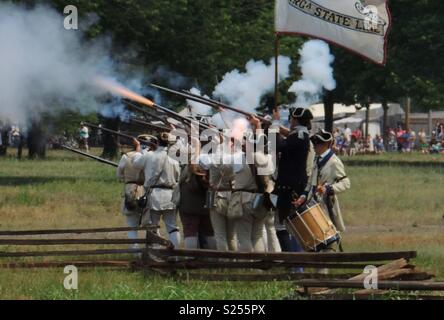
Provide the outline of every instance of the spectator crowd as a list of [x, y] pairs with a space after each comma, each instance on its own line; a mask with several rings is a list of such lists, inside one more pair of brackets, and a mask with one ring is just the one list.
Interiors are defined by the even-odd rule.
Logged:
[[418, 151], [424, 154], [444, 154], [444, 123], [437, 122], [431, 136], [427, 135], [423, 128], [419, 132], [409, 129], [405, 129], [400, 125], [396, 128], [390, 128], [387, 132], [387, 141], [384, 141], [384, 136], [378, 134], [374, 136], [369, 134], [365, 137], [361, 129], [352, 130], [346, 125], [342, 128], [334, 128], [335, 150], [338, 154], [352, 156], [360, 154], [379, 154], [389, 152], [410, 153], [414, 151]]

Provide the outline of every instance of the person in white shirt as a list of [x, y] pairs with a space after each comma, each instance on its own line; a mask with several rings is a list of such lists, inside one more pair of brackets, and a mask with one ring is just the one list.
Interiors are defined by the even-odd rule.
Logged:
[[215, 237], [217, 250], [222, 251], [237, 251], [237, 241], [235, 229], [235, 220], [229, 217], [229, 205], [232, 194], [234, 175], [231, 155], [222, 148], [218, 148], [213, 154], [201, 154], [200, 149], [198, 144], [196, 144], [197, 149], [196, 152], [199, 156], [198, 162], [200, 167], [205, 170], [209, 171], [209, 189], [207, 195], [208, 200], [206, 205], [210, 210], [210, 218]]
[[[137, 150], [141, 153], [134, 159], [134, 165], [136, 169], [143, 169], [145, 177], [144, 186], [148, 195], [148, 201], [146, 210], [148, 210], [151, 224], [158, 226], [162, 217], [166, 227], [169, 239], [177, 249], [180, 244], [180, 231], [177, 222], [177, 209], [173, 199], [173, 191], [179, 182], [180, 174], [180, 165], [178, 161], [169, 157], [169, 146], [176, 141], [171, 141], [170, 134], [165, 132], [158, 136], [159, 145], [156, 150], [148, 152], [140, 152], [140, 146]], [[160, 234], [159, 229], [156, 233]]]
[[[124, 198], [122, 202], [122, 207], [121, 212], [125, 217], [128, 227], [133, 228], [138, 228], [143, 220], [144, 220], [142, 216], [144, 208], [140, 208], [138, 200], [145, 195], [143, 170], [134, 166], [134, 160], [140, 153], [136, 150], [140, 144], [137, 140], [134, 140], [135, 149], [123, 155], [118, 165], [116, 176], [124, 182]], [[146, 141], [151, 147], [156, 145], [156, 140], [154, 136], [142, 135], [137, 138], [142, 141]], [[137, 239], [138, 235], [137, 231], [133, 230], [128, 232], [128, 239]], [[138, 248], [137, 243], [131, 247]]]
[[89, 130], [82, 122], [79, 130], [80, 142], [80, 149], [85, 149], [87, 153], [88, 151], [89, 153], [89, 147], [88, 143], [89, 135]]
[[349, 144], [351, 141], [352, 130], [349, 127], [348, 129], [348, 125], [345, 125], [343, 132], [345, 142]]
[[[282, 250], [277, 234], [275, 222], [280, 219], [275, 219], [276, 213], [276, 206], [272, 203], [273, 192], [275, 187], [274, 174], [277, 174], [276, 166], [273, 162], [273, 158], [271, 154], [269, 154], [268, 137], [264, 134], [269, 130], [262, 130], [262, 123], [253, 115], [249, 120], [255, 134], [249, 137], [248, 142], [255, 145], [254, 162], [256, 173], [255, 179], [257, 184], [259, 184], [260, 194], [256, 196], [255, 200], [262, 198], [262, 204], [257, 207], [257, 200], [254, 205], [255, 211], [264, 212], [266, 213], [264, 222], [265, 226], [263, 235], [265, 251], [270, 252], [281, 252]], [[260, 147], [264, 149], [257, 150], [256, 147]], [[265, 139], [264, 142], [260, 140]]]

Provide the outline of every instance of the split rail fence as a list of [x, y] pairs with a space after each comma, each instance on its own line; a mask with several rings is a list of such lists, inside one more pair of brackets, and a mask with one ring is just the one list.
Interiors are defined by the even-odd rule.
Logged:
[[[421, 270], [410, 262], [417, 257], [416, 251], [383, 252], [311, 253], [262, 253], [224, 252], [209, 250], [197, 250], [175, 249], [171, 242], [155, 234], [156, 225], [142, 228], [111, 228], [89, 229], [9, 231], [0, 231], [0, 268], [57, 268], [69, 265], [74, 265], [81, 268], [91, 268], [104, 267], [118, 269], [142, 270], [146, 274], [153, 274], [174, 277], [181, 280], [228, 281], [294, 281], [298, 288], [288, 299], [304, 296], [313, 299], [363, 299], [384, 297], [394, 291], [401, 293], [407, 298], [444, 299], [444, 296], [429, 293], [444, 293], [444, 282], [433, 281], [434, 275]], [[378, 286], [377, 290], [368, 290], [364, 288], [364, 281], [369, 275], [362, 272], [369, 265], [377, 267]], [[136, 239], [118, 238], [113, 235], [130, 231], [145, 231], [145, 237]], [[45, 250], [56, 245], [60, 250]], [[64, 258], [54, 262], [54, 257]], [[427, 295], [417, 293], [427, 291]], [[68, 249], [72, 245], [76, 249]]]

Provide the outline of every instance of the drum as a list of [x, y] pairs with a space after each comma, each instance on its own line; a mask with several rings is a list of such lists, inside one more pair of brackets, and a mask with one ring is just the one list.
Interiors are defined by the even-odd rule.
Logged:
[[319, 252], [325, 249], [332, 244], [340, 241], [340, 235], [336, 228], [328, 216], [324, 212], [320, 204], [316, 203], [311, 206], [308, 206], [306, 210], [301, 213], [298, 212], [287, 218], [285, 222], [287, 229], [293, 236], [297, 238], [306, 251], [310, 251]]

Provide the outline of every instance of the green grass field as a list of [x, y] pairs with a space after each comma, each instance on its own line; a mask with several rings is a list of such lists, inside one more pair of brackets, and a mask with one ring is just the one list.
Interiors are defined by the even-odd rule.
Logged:
[[[419, 256], [414, 263], [444, 279], [444, 199], [442, 189], [444, 185], [444, 166], [416, 167], [389, 165], [374, 165], [373, 161], [424, 161], [443, 162], [443, 157], [416, 155], [386, 155], [382, 156], [361, 156], [358, 161], [369, 161], [372, 165], [353, 165], [346, 168], [352, 183], [352, 189], [347, 193], [339, 196], [348, 229], [344, 235], [344, 246], [347, 251], [416, 250]], [[48, 159], [44, 161], [17, 161], [11, 157], [0, 159], [0, 230], [107, 227], [124, 226], [124, 219], [119, 211], [121, 199], [121, 186], [115, 177], [114, 168], [110, 167], [60, 151], [48, 153]], [[146, 277], [137, 272], [102, 270], [79, 270], [79, 291], [72, 292], [64, 289], [63, 280], [65, 276], [62, 268], [47, 270], [0, 270], [0, 299], [225, 299], [281, 299], [292, 292], [294, 285], [290, 282], [249, 283], [229, 282], [179, 281], [153, 276]], [[0, 247], [0, 251], [18, 249], [13, 247]]]

